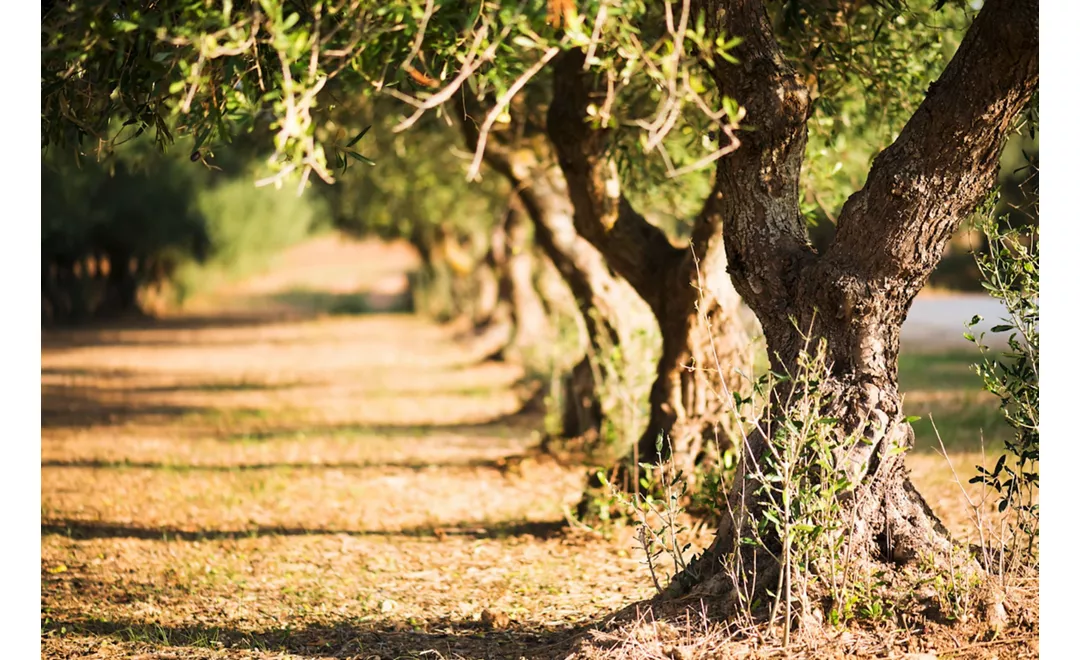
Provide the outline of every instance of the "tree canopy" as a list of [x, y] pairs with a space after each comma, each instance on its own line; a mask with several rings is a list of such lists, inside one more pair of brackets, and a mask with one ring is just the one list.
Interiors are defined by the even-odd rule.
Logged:
[[[551, 61], [561, 52], [581, 48], [585, 66], [604, 81], [589, 115], [600, 126], [617, 128], [611, 147], [626, 190], [652, 220], [688, 236], [687, 219], [708, 193], [711, 163], [733, 145], [724, 129], [741, 121], [739, 99], [721, 94], [703, 69], [714, 59], [729, 59], [743, 37], [706, 31], [703, 11], [693, 2], [437, 2], [430, 0], [372, 3], [355, 0], [268, 0], [212, 3], [195, 0], [44, 2], [42, 26], [42, 136], [44, 147], [73, 154], [98, 153], [148, 130], [162, 148], [187, 135], [194, 160], [209, 157], [240, 134], [259, 130], [273, 152], [260, 183], [281, 182], [291, 174], [308, 181], [312, 173], [328, 182], [349, 165], [369, 161], [359, 125], [340, 121], [341, 110], [355, 107], [358, 97], [381, 95], [397, 99], [398, 108], [382, 104], [378, 131], [399, 132], [463, 92], [490, 99], [479, 129], [478, 152], [483, 150], [486, 136], [510, 122], [515, 93], [544, 105], [549, 99]], [[819, 0], [788, 0], [768, 3], [782, 49], [811, 85], [814, 102], [805, 169], [804, 207], [812, 222], [834, 219], [844, 199], [860, 186], [873, 156], [892, 139], [957, 46], [975, 6], [963, 1], [909, 0], [826, 2]], [[479, 154], [466, 169], [470, 179], [479, 176]]]

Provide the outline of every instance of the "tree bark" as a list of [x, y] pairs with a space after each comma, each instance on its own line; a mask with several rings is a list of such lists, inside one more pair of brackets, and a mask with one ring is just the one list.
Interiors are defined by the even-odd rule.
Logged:
[[[562, 413], [562, 433], [565, 438], [582, 438], [591, 453], [600, 437], [605, 414], [598, 391], [598, 369], [595, 357], [622, 343], [622, 309], [627, 288], [606, 265], [601, 254], [577, 232], [573, 220], [573, 208], [567, 195], [565, 181], [540, 136], [524, 137], [520, 135], [508, 140], [498, 135], [490, 135], [485, 146], [484, 158], [487, 165], [510, 181], [521, 206], [532, 222], [535, 243], [554, 266], [572, 293], [585, 330], [587, 345], [584, 356], [564, 379], [565, 404]], [[476, 100], [465, 99], [458, 107], [460, 127], [468, 145], [475, 150], [478, 142], [478, 129], [469, 114], [469, 105]], [[529, 128], [524, 123], [517, 128]]]
[[563, 383], [564, 404], [562, 414], [562, 431], [564, 438], [584, 438], [587, 453], [597, 449], [605, 414], [598, 389], [599, 385], [597, 358], [623, 342], [622, 328], [621, 299], [627, 294], [616, 277], [606, 266], [601, 255], [574, 231], [567, 199], [559, 193], [557, 169], [550, 165], [520, 172], [529, 178], [519, 180], [528, 182], [518, 193], [523, 206], [533, 220], [535, 241], [554, 266], [573, 294], [585, 331], [587, 343], [585, 354], [566, 376]]
[[[1013, 122], [1038, 85], [1038, 4], [1033, 0], [987, 0], [954, 57], [894, 143], [876, 158], [864, 188], [849, 199], [840, 215], [835, 240], [821, 256], [810, 247], [798, 205], [799, 170], [810, 109], [806, 88], [782, 58], [761, 0], [705, 2], [707, 26], [743, 38], [736, 66], [721, 64], [711, 72], [719, 88], [746, 105], [748, 121], [756, 126], [733, 155], [718, 161], [715, 189], [708, 203], [723, 221], [733, 283], [760, 319], [774, 370], [794, 370], [801, 350], [824, 339], [830, 372], [822, 384], [828, 415], [837, 419], [836, 439], [859, 432], [866, 440], [836, 461], [853, 486], [842, 502], [852, 522], [845, 541], [855, 559], [886, 567], [905, 564], [920, 556], [943, 557], [952, 541], [910, 481], [903, 454], [914, 442], [913, 430], [904, 420], [897, 385], [898, 334], [911, 304], [937, 262], [949, 237], [989, 190], [996, 177], [998, 159]], [[735, 540], [746, 537], [763, 507], [750, 465], [760, 464], [773, 449], [768, 427], [753, 433], [727, 504], [731, 504], [711, 548], [671, 584], [669, 595], [687, 592], [721, 594], [734, 607], [735, 583], [723, 564], [737, 549], [747, 566], [754, 566], [758, 593], [777, 587], [781, 566], [759, 547], [736, 547]], [[775, 389], [771, 406], [774, 417], [782, 413], [787, 394], [800, 394], [789, 386]]]
[[[731, 394], [745, 390], [752, 363], [748, 334], [738, 315], [739, 298], [727, 273], [727, 259], [721, 236], [721, 224], [715, 209], [707, 208], [695, 221], [690, 246], [676, 247], [663, 232], [640, 215], [622, 194], [618, 172], [608, 157], [608, 130], [589, 127], [587, 109], [594, 100], [596, 82], [590, 73], [583, 71], [584, 53], [574, 49], [558, 57], [554, 67], [554, 92], [547, 119], [547, 131], [555, 148], [573, 205], [575, 227], [602, 253], [612, 268], [629, 282], [650, 307], [660, 326], [664, 347], [650, 397], [650, 421], [635, 450], [621, 462], [635, 471], [639, 462], [657, 463], [669, 457], [693, 486], [694, 469], [703, 457], [714, 455], [709, 444], [722, 451], [736, 448], [742, 443]], [[637, 479], [628, 481], [636, 487]]]
[[505, 296], [509, 299], [514, 331], [512, 342], [519, 350], [531, 348], [550, 335], [551, 329], [541, 300], [534, 283], [534, 267], [527, 213], [516, 196], [511, 199], [504, 230], [504, 259], [501, 265], [504, 282]]
[[[748, 337], [737, 312], [740, 300], [727, 275], [723, 249], [705, 250], [706, 259], [696, 263], [690, 259], [682, 261], [679, 268], [672, 271], [668, 288], [672, 295], [666, 299], [657, 317], [662, 335], [662, 352], [650, 398], [650, 421], [638, 442], [634, 465], [640, 462], [655, 464], [669, 458], [674, 469], [683, 473], [690, 488], [694, 486], [696, 467], [709, 465], [724, 451], [736, 449], [742, 444], [741, 427], [732, 393], [745, 391], [750, 371]], [[658, 453], [657, 440], [663, 441]], [[692, 286], [699, 281], [704, 285]]]
[[490, 248], [484, 259], [480, 260], [467, 277], [471, 281], [468, 289], [472, 291], [474, 295], [468, 296], [473, 299], [469, 305], [473, 328], [478, 334], [500, 321], [500, 303], [504, 302], [500, 295], [500, 286], [497, 268]]

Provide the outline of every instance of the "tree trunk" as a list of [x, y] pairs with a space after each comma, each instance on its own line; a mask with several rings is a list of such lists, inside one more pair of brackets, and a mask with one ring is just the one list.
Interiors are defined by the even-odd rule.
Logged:
[[475, 308], [475, 298], [469, 276], [474, 266], [452, 230], [437, 226], [432, 232], [415, 231], [409, 239], [420, 253], [422, 266], [416, 278], [413, 294], [414, 306], [423, 313], [443, 323], [450, 323], [462, 319], [467, 326], [471, 326], [473, 317], [470, 312]]
[[493, 230], [488, 251], [485, 257], [485, 263], [495, 275], [495, 293], [482, 291], [482, 295], [495, 297], [495, 302], [485, 322], [479, 326], [508, 323], [510, 332], [506, 345], [492, 356], [496, 359], [504, 359], [509, 350], [519, 355], [533, 348], [546, 338], [550, 338], [550, 328], [543, 304], [533, 281], [533, 266], [528, 218], [517, 196], [512, 195], [503, 220]]
[[492, 254], [490, 250], [484, 259], [479, 262], [468, 276], [471, 282], [468, 288], [473, 291], [470, 313], [474, 330], [478, 333], [485, 331], [500, 320], [501, 303], [499, 279]]
[[[490, 135], [485, 146], [485, 162], [511, 182], [522, 207], [532, 221], [535, 243], [554, 266], [572, 293], [585, 330], [587, 345], [585, 355], [571, 370], [564, 380], [563, 393], [567, 400], [563, 408], [562, 433], [565, 438], [584, 439], [589, 454], [593, 452], [600, 437], [605, 413], [598, 391], [599, 366], [595, 358], [621, 343], [624, 322], [622, 310], [626, 304], [626, 297], [634, 295], [607, 266], [601, 254], [576, 231], [573, 219], [573, 211], [561, 173], [544, 146], [533, 138], [507, 143], [502, 135]], [[478, 130], [469, 113], [468, 105], [476, 100], [466, 98], [458, 108], [461, 130], [470, 148], [477, 148]]]
[[[729, 278], [719, 216], [707, 209], [696, 219], [690, 246], [674, 246], [663, 231], [641, 216], [622, 195], [618, 172], [608, 156], [608, 130], [590, 128], [587, 112], [597, 85], [592, 73], [584, 71], [584, 53], [576, 49], [559, 56], [555, 65], [554, 97], [547, 116], [547, 132], [556, 151], [574, 209], [575, 227], [602, 253], [612, 268], [629, 282], [650, 307], [661, 329], [663, 349], [650, 399], [650, 421], [641, 438], [620, 463], [636, 473], [638, 462], [655, 464], [670, 457], [693, 486], [695, 468], [702, 458], [739, 447], [741, 436], [731, 393], [745, 391], [746, 377], [751, 375], [752, 358], [748, 335], [738, 313], [739, 298]], [[627, 480], [636, 489], [637, 478]]]
[[747, 391], [747, 378], [752, 377], [748, 336], [737, 313], [740, 300], [726, 273], [726, 261], [722, 249], [711, 254], [712, 262], [702, 261], [694, 273], [686, 272], [693, 262], [688, 259], [668, 288], [672, 293], [657, 313], [662, 339], [662, 352], [655, 381], [650, 394], [650, 421], [639, 441], [632, 466], [640, 462], [655, 464], [670, 458], [672, 467], [683, 474], [690, 489], [694, 486], [697, 467], [710, 467], [724, 452], [737, 449], [742, 443], [741, 425], [733, 394]]
[[[841, 535], [849, 563], [846, 575], [866, 575], [883, 568], [899, 567], [920, 558], [945, 556], [952, 542], [946, 530], [911, 483], [903, 454], [914, 445], [914, 434], [903, 415], [895, 377], [900, 322], [882, 324], [871, 338], [845, 318], [815, 314], [807, 299], [799, 318], [814, 325], [809, 338], [793, 341], [787, 320], [774, 319], [764, 327], [774, 363], [788, 365], [789, 371], [797, 373], [801, 350], [813, 351], [818, 341], [825, 341], [825, 363], [834, 365], [816, 395], [823, 401], [823, 417], [840, 420], [832, 430], [837, 437], [837, 469], [855, 486], [835, 499], [840, 509], [835, 519], [843, 525], [834, 533]], [[722, 518], [713, 546], [673, 581], [666, 595], [682, 595], [689, 591], [722, 596], [721, 616], [756, 600], [763, 603], [783, 580], [784, 562], [778, 561], [780, 538], [761, 534], [760, 524], [769, 505], [760, 493], [768, 470], [754, 467], [767, 465], [776, 449], [771, 439], [777, 427], [764, 424], [750, 435], [734, 484], [723, 507], [731, 512]], [[796, 387], [777, 387], [772, 400], [772, 419], [779, 419], [805, 392]], [[864, 301], [868, 307], [884, 308], [892, 304], [883, 290]], [[760, 538], [766, 547], [747, 545], [736, 548], [735, 539]], [[879, 351], [865, 352], [862, 342], [868, 340], [885, 349], [886, 362]], [[838, 439], [854, 437], [863, 440], [844, 442]]]
[[584, 439], [587, 454], [598, 450], [605, 413], [598, 390], [598, 358], [622, 343], [620, 301], [629, 293], [606, 266], [601, 255], [574, 231], [568, 201], [551, 182], [550, 177], [558, 175], [553, 169], [537, 168], [530, 173], [530, 184], [519, 192], [522, 204], [533, 221], [535, 242], [553, 264], [573, 294], [585, 330], [586, 344], [585, 354], [563, 379], [562, 435], [566, 438]]
[[533, 256], [531, 251], [527, 211], [520, 205], [520, 201], [515, 197], [511, 201], [505, 226], [505, 258], [502, 267], [504, 275], [506, 294], [510, 301], [511, 316], [514, 326], [513, 344], [520, 350], [527, 350], [551, 335], [551, 329], [541, 300], [533, 280], [534, 274]]
[[137, 307], [138, 273], [132, 271], [132, 257], [129, 253], [121, 251], [114, 251], [109, 254], [109, 270], [106, 280], [102, 299], [98, 312], [107, 315], [117, 315], [132, 311]]
[[[817, 385], [825, 419], [836, 420], [831, 432], [824, 433], [832, 464], [850, 483], [837, 495], [847, 522], [840, 538], [850, 561], [887, 570], [919, 558], [946, 561], [950, 546], [949, 536], [909, 480], [903, 457], [915, 438], [904, 418], [896, 385], [900, 330], [912, 302], [938, 261], [949, 237], [986, 194], [996, 177], [1000, 153], [1014, 119], [1038, 85], [1038, 12], [1035, 0], [987, 0], [950, 63], [893, 144], [876, 157], [863, 189], [849, 198], [838, 219], [836, 237], [822, 255], [811, 248], [799, 206], [799, 174], [811, 104], [807, 89], [783, 59], [760, 0], [706, 2], [706, 28], [743, 38], [735, 53], [740, 65], [717, 63], [711, 73], [720, 91], [742, 102], [756, 130], [743, 134], [740, 149], [717, 162], [716, 181], [705, 212], [724, 218], [725, 241], [733, 283], [761, 321], [774, 371], [797, 372], [800, 352], [824, 341], [827, 372]], [[773, 389], [770, 420], [751, 436], [734, 485], [720, 509], [727, 510], [711, 548], [674, 580], [668, 592], [720, 595], [727, 610], [744, 606], [784, 581], [785, 562], [778, 560], [778, 532], [766, 530], [759, 545], [735, 545], [762, 532], [757, 525], [769, 504], [759, 468], [789, 442], [778, 423], [809, 390], [795, 381]], [[817, 480], [820, 487], [837, 487], [845, 481], [835, 476]], [[731, 572], [740, 562], [750, 571]]]

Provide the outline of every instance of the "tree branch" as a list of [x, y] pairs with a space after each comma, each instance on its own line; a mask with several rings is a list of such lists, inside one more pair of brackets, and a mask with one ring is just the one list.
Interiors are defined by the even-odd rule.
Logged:
[[594, 88], [594, 74], [582, 70], [586, 58], [578, 48], [557, 56], [553, 68], [554, 81], [553, 98], [548, 112], [547, 132], [556, 151], [574, 209], [574, 223], [581, 235], [597, 247], [614, 270], [627, 280], [644, 300], [656, 311], [664, 301], [663, 273], [676, 266], [684, 251], [673, 246], [664, 232], [637, 213], [621, 193], [619, 177], [607, 154], [608, 129], [594, 129], [589, 126], [587, 107], [596, 100], [598, 107], [604, 95]]
[[943, 248], [961, 221], [971, 213], [997, 180], [1000, 154], [1016, 117], [1038, 87], [1038, 0], [987, 0], [940, 79], [931, 85], [926, 97], [893, 144], [876, 157], [864, 188], [850, 197], [840, 213], [836, 237], [826, 256], [825, 269], [852, 271], [882, 287], [905, 290], [910, 300], [923, 284], [939, 261]]
[[717, 160], [715, 186], [695, 224], [694, 236], [703, 238], [716, 231], [722, 221], [731, 278], [740, 294], [758, 315], [786, 317], [797, 274], [813, 255], [805, 225], [799, 211], [799, 173], [806, 142], [806, 123], [811, 110], [807, 88], [783, 58], [762, 0], [701, 0], [700, 5], [710, 37], [737, 37], [743, 40], [733, 51], [738, 65], [719, 59], [711, 62], [706, 52], [703, 62], [721, 93], [734, 99], [746, 109], [746, 117], [736, 135], [741, 144], [733, 153]]

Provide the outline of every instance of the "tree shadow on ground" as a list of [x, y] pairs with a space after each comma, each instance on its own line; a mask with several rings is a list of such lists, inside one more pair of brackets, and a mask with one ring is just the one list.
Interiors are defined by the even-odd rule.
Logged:
[[520, 521], [460, 524], [445, 526], [424, 526], [394, 530], [335, 529], [276, 526], [255, 526], [245, 529], [224, 530], [216, 529], [184, 529], [168, 526], [143, 526], [114, 522], [60, 519], [42, 521], [41, 536], [64, 536], [76, 540], [97, 539], [133, 539], [167, 541], [213, 541], [282, 536], [366, 536], [400, 538], [425, 538], [464, 537], [472, 539], [493, 539], [523, 537], [542, 539], [558, 538], [567, 532], [567, 523], [564, 519], [536, 522]]
[[487, 469], [505, 471], [511, 461], [506, 458], [491, 458], [424, 462], [420, 461], [383, 461], [377, 460], [361, 462], [353, 461], [331, 462], [286, 462], [219, 464], [195, 464], [145, 461], [86, 459], [62, 460], [41, 460], [41, 468], [114, 469], [130, 469], [184, 472], [232, 472], [294, 470], [339, 470], [396, 469], [416, 471], [458, 469]]
[[422, 628], [402, 622], [384, 621], [365, 623], [343, 622], [282, 627], [255, 631], [203, 624], [181, 625], [163, 625], [138, 621], [71, 619], [47, 619], [41, 627], [44, 638], [68, 638], [77, 636], [112, 637], [119, 641], [152, 646], [159, 651], [196, 653], [201, 649], [220, 652], [222, 648], [288, 654], [304, 658], [355, 658], [359, 657], [504, 659], [564, 657], [572, 641], [592, 624], [560, 629], [511, 622], [506, 628], [496, 629], [482, 622], [442, 620], [424, 622]]
[[[226, 442], [244, 442], [301, 439], [308, 437], [420, 437], [435, 434], [470, 434], [483, 437], [516, 437], [540, 423], [531, 403], [526, 401], [514, 411], [476, 422], [422, 423], [413, 422], [398, 424], [387, 422], [355, 423], [312, 423], [296, 416], [305, 409], [268, 409], [245, 407], [215, 407], [169, 403], [165, 401], [146, 400], [141, 397], [179, 393], [280, 390], [296, 386], [292, 383], [265, 385], [234, 381], [206, 381], [208, 382], [142, 388], [41, 384], [41, 425], [43, 429], [84, 428], [90, 426], [122, 426], [126, 424], [163, 423], [183, 417], [193, 423], [204, 422], [218, 429], [210, 436]], [[472, 386], [425, 393], [441, 394], [484, 395]]]
[[[118, 426], [127, 423], [174, 418], [198, 414], [209, 414], [213, 409], [204, 407], [163, 403], [137, 403], [120, 400], [104, 401], [85, 388], [43, 385], [41, 389], [41, 429], [80, 428], [91, 426]], [[124, 395], [121, 389], [117, 395]]]
[[[147, 394], [194, 393], [201, 392], [247, 392], [276, 391], [305, 386], [320, 385], [321, 383], [308, 381], [264, 382], [234, 379], [199, 379], [188, 382], [159, 385], [110, 387], [96, 384], [77, 384], [49, 385], [49, 387], [96, 392]], [[160, 375], [150, 371], [141, 372], [130, 369], [98, 369], [42, 367], [41, 376], [68, 380], [89, 379], [112, 381], [120, 381], [150, 376]]]
[[223, 330], [251, 328], [309, 319], [312, 315], [280, 312], [219, 315], [194, 315], [179, 317], [165, 317], [141, 316], [119, 320], [105, 320], [88, 322], [75, 327], [50, 327], [42, 331], [41, 346], [42, 350], [75, 349], [89, 347], [116, 347], [134, 345], [144, 346], [149, 345], [175, 346], [177, 342], [140, 341], [140, 337], [125, 336], [124, 333], [151, 331], [157, 332]]
[[402, 294], [381, 294], [366, 290], [344, 293], [340, 293], [300, 288], [273, 294], [267, 297], [275, 303], [281, 304], [313, 314], [344, 315], [387, 314], [402, 314], [415, 312], [412, 297], [406, 293]]
[[342, 439], [353, 437], [410, 438], [438, 435], [458, 435], [493, 438], [511, 438], [519, 436], [523, 431], [530, 431], [536, 428], [538, 421], [532, 413], [520, 413], [515, 411], [483, 422], [469, 423], [425, 424], [406, 423], [400, 424], [332, 424], [310, 425], [292, 428], [281, 428], [240, 432], [220, 437], [223, 442], [251, 442], [326, 437]]

